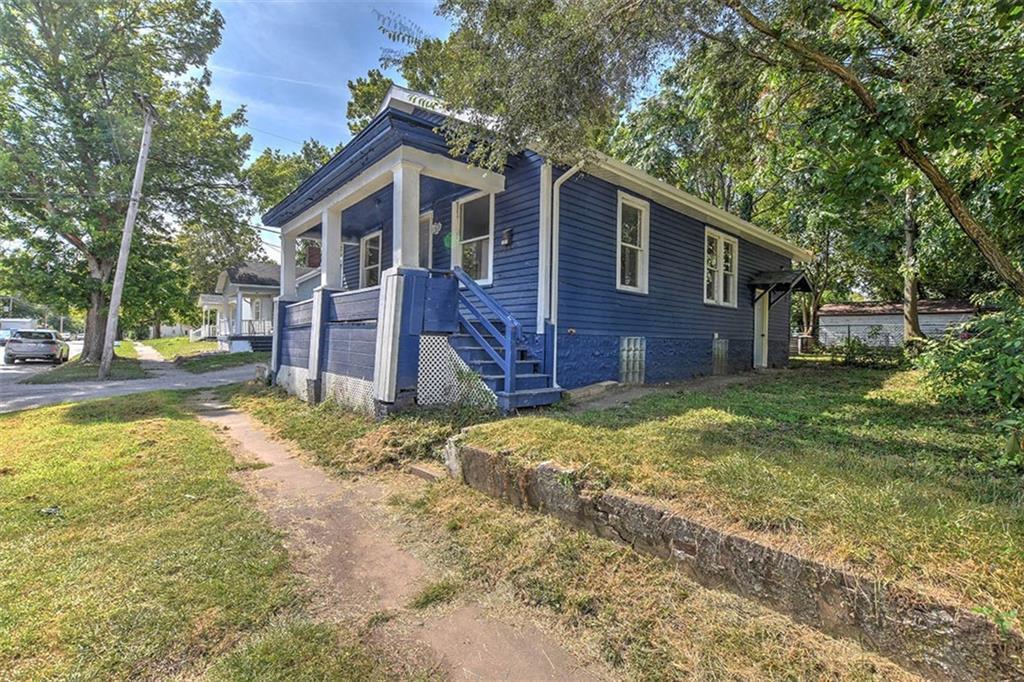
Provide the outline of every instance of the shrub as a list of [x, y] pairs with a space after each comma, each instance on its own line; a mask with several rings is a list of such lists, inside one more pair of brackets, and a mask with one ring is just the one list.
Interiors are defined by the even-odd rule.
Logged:
[[1021, 451], [1024, 438], [1024, 306], [1019, 299], [1004, 304], [1001, 310], [983, 315], [957, 327], [940, 340], [932, 342], [917, 360], [917, 366], [926, 371], [926, 384], [939, 400], [976, 411], [995, 411], [1004, 417], [997, 426], [1007, 437], [1007, 462], [1024, 467], [1024, 456]]
[[902, 348], [895, 348], [879, 346], [870, 344], [857, 337], [850, 337], [837, 345], [834, 350], [840, 364], [855, 367], [882, 368], [903, 368], [907, 366], [907, 360]]

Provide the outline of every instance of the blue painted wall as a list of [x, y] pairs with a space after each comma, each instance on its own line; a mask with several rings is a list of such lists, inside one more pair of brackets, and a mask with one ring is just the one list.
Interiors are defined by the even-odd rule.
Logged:
[[283, 315], [283, 327], [281, 331], [280, 350], [280, 364], [298, 367], [308, 367], [309, 359], [312, 307], [312, 302], [304, 302], [287, 306]]
[[[645, 336], [647, 345], [646, 382], [664, 382], [712, 372], [712, 344], [715, 333], [729, 340], [729, 367], [734, 371], [751, 368], [753, 352], [753, 303], [747, 283], [755, 272], [791, 266], [789, 258], [739, 237], [738, 302], [736, 309], [703, 304], [704, 224], [650, 200], [650, 228], [649, 293], [645, 295], [616, 290], [616, 231], [618, 186], [582, 173], [564, 183], [561, 194], [558, 353], [558, 382], [568, 388], [619, 378], [619, 342], [621, 336]], [[783, 366], [788, 358], [789, 297], [772, 308], [769, 319], [769, 364]]]
[[[524, 332], [536, 332], [536, 307], [538, 275], [540, 170], [544, 160], [530, 151], [509, 159], [505, 169], [506, 189], [495, 197], [494, 271], [491, 285], [484, 288], [521, 323]], [[451, 251], [444, 243], [451, 230], [451, 201], [466, 191], [458, 194], [433, 203], [434, 219], [442, 224], [441, 233], [434, 238], [434, 267], [440, 269], [451, 268]], [[511, 230], [511, 246], [503, 247], [501, 242], [504, 230]]]
[[332, 295], [326, 306], [326, 326], [321, 355], [321, 371], [368, 380], [374, 377], [379, 289], [374, 288]]

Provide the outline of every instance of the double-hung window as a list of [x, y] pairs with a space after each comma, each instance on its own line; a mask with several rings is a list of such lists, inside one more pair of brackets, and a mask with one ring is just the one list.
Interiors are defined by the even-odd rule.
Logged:
[[361, 238], [360, 243], [360, 288], [376, 286], [380, 284], [381, 262], [381, 231], [377, 231], [368, 234]]
[[704, 302], [708, 304], [737, 307], [737, 277], [738, 241], [734, 238], [706, 227], [705, 235], [704, 268]]
[[646, 294], [648, 290], [649, 224], [649, 203], [623, 192], [619, 192], [618, 203], [616, 289]]
[[468, 275], [481, 284], [491, 284], [492, 278], [494, 216], [494, 194], [487, 194], [467, 200], [456, 201], [453, 207], [453, 215], [457, 216], [459, 241], [457, 248], [453, 250], [453, 264], [461, 267]]

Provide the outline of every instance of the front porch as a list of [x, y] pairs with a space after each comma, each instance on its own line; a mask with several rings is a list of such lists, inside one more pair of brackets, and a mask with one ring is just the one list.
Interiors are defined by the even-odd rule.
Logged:
[[201, 295], [198, 302], [202, 312], [202, 324], [190, 332], [190, 341], [217, 340], [221, 350], [232, 352], [257, 351], [269, 351], [272, 345], [275, 287], [263, 285], [247, 286], [228, 283], [223, 289], [224, 293]]
[[[554, 402], [560, 393], [544, 370], [543, 349], [486, 287], [492, 283], [495, 226], [494, 194], [504, 191], [504, 177], [443, 156], [402, 145], [326, 195], [314, 205], [281, 222], [281, 288], [275, 303], [272, 370], [276, 383], [311, 402], [332, 399], [361, 410], [380, 414], [408, 406], [468, 402], [493, 406], [505, 410]], [[302, 238], [319, 241], [321, 256], [320, 280], [312, 295], [299, 301], [295, 270], [296, 242]]]

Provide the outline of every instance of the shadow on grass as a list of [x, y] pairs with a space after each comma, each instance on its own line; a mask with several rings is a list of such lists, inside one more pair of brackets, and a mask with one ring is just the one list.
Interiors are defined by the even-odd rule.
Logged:
[[63, 410], [63, 421], [74, 424], [123, 423], [159, 418], [180, 419], [190, 418], [190, 413], [182, 406], [187, 391], [153, 391], [115, 397], [91, 400], [55, 407]]

